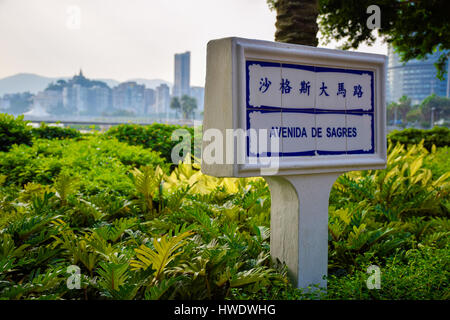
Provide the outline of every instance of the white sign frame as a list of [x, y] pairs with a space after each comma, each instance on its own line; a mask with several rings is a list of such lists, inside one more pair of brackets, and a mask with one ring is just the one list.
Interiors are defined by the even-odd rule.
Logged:
[[[206, 78], [204, 130], [211, 128], [218, 129], [226, 136], [225, 129], [247, 129], [247, 106], [246, 61], [262, 61], [329, 68], [366, 71], [373, 72], [373, 131], [374, 153], [370, 154], [295, 156], [279, 158], [277, 175], [283, 176], [305, 174], [339, 172], [372, 169], [383, 169], [386, 165], [386, 121], [384, 88], [386, 72], [386, 56], [382, 55], [336, 50], [273, 42], [238, 38], [226, 38], [208, 42], [207, 74]], [[223, 164], [216, 164], [202, 163], [202, 171], [207, 174], [218, 176], [241, 177], [262, 176], [261, 163], [248, 164], [247, 146], [234, 143], [233, 147], [235, 160], [233, 164], [227, 164], [224, 158]], [[246, 159], [246, 164], [238, 163], [237, 155], [244, 152]]]

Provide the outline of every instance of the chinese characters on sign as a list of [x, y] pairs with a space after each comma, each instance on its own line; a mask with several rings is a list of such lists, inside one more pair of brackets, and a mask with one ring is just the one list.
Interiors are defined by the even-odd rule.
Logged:
[[[247, 87], [246, 105], [248, 129], [260, 129], [269, 128], [267, 139], [278, 139], [278, 150], [268, 150], [273, 155], [277, 154], [281, 156], [309, 156], [374, 153], [374, 106], [373, 71], [331, 68], [257, 61], [247, 61], [246, 67]], [[246, 154], [260, 156], [255, 139], [250, 138]]]
[[[289, 94], [292, 88], [290, 85], [289, 79], [282, 79], [282, 82], [280, 84], [280, 90], [282, 94]], [[267, 77], [263, 78], [265, 79], [261, 78], [260, 83], [259, 92], [265, 93], [270, 86], [272, 81], [269, 81]], [[300, 94], [305, 93], [309, 96], [310, 90], [310, 81], [306, 81], [302, 80], [300, 84], [300, 88], [299, 90]], [[345, 99], [346, 94], [346, 90], [344, 87], [344, 82], [339, 82], [338, 85], [337, 95], [342, 94]], [[361, 98], [363, 94], [361, 85], [357, 84], [354, 88], [354, 92], [353, 95]], [[322, 82], [321, 91], [319, 95], [325, 94], [326, 96], [330, 96], [326, 91], [327, 87], [324, 82]]]
[[260, 81], [260, 85], [259, 90], [263, 93], [265, 93], [268, 89], [270, 87], [271, 83], [270, 80], [269, 82], [266, 76], [264, 79], [262, 77]]

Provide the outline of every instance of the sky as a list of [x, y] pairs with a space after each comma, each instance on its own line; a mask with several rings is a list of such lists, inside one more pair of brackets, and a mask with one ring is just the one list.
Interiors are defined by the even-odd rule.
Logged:
[[[206, 67], [206, 45], [209, 40], [233, 36], [255, 39], [274, 41], [276, 12], [270, 11], [265, 0], [53, 0], [0, 0], [0, 78], [20, 73], [32, 73], [52, 77], [72, 76], [81, 69], [87, 78], [107, 78], [122, 81], [133, 78], [160, 79], [173, 82], [174, 66], [174, 54], [191, 50], [191, 86], [204, 86]], [[356, 51], [387, 54], [387, 46], [378, 41], [373, 47], [363, 46]], [[335, 48], [337, 43], [333, 42], [325, 47]]]

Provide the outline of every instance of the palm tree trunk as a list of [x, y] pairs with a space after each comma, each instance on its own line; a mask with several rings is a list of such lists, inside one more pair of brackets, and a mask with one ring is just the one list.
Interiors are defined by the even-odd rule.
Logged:
[[275, 40], [280, 42], [284, 42], [312, 46], [317, 46], [318, 44], [317, 34], [318, 30], [317, 18], [318, 14], [318, 0], [276, 0], [272, 2], [277, 13]]

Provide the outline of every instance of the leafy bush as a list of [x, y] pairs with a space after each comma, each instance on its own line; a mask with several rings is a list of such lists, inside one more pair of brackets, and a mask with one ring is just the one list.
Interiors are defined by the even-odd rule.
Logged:
[[330, 198], [330, 216], [329, 220], [330, 242], [330, 260], [329, 265], [332, 271], [340, 271], [351, 272], [358, 257], [383, 259], [392, 255], [397, 248], [409, 249], [419, 245], [444, 246], [450, 231], [447, 224], [449, 213], [450, 172], [446, 172], [442, 176], [434, 177], [431, 171], [423, 165], [425, 158], [430, 157], [430, 153], [421, 145], [416, 145], [406, 150], [402, 144], [395, 146], [390, 146], [388, 150], [388, 164], [385, 170], [357, 172], [352, 172], [339, 177], [332, 190]]
[[161, 152], [161, 156], [165, 158], [167, 162], [171, 162], [171, 154], [173, 147], [180, 141], [172, 141], [171, 136], [173, 131], [179, 129], [184, 129], [189, 131], [192, 141], [192, 146], [194, 142], [194, 129], [186, 126], [170, 125], [156, 123], [148, 126], [133, 125], [131, 124], [115, 126], [109, 129], [106, 133], [108, 135], [116, 138], [131, 145], [140, 145], [155, 151]]
[[[174, 298], [183, 299], [232, 298], [232, 289], [243, 288], [249, 292], [258, 292], [262, 288], [286, 284], [286, 277], [272, 268], [269, 256], [268, 209], [270, 203], [267, 188], [261, 179], [222, 179], [198, 175], [199, 171], [190, 165], [182, 165], [168, 177], [159, 169], [146, 166], [134, 171], [133, 187], [129, 190], [128, 198], [118, 198], [105, 192], [92, 196], [83, 195], [63, 173], [49, 189], [35, 185], [26, 185], [27, 196], [9, 200], [0, 223], [0, 262], [0, 297], [9, 299], [26, 298], [64, 298], [163, 299]], [[71, 291], [64, 286], [67, 266], [74, 264], [81, 268], [83, 290]], [[190, 190], [197, 180], [208, 180], [202, 187], [203, 195]], [[192, 184], [176, 186], [177, 178], [191, 177]], [[161, 175], [165, 184], [154, 183], [154, 178]]]
[[450, 160], [449, 162], [450, 157], [449, 150], [450, 152], [450, 147], [442, 147], [437, 149], [433, 150], [433, 147], [431, 152], [428, 156], [424, 158], [424, 167], [430, 169], [434, 177], [438, 177], [446, 173], [446, 172], [450, 172]]
[[89, 136], [81, 140], [48, 140], [40, 139], [36, 140], [32, 147], [22, 145], [13, 147], [8, 153], [0, 153], [0, 173], [7, 176], [6, 184], [22, 186], [30, 182], [49, 184], [53, 182], [55, 177], [64, 172], [80, 179], [80, 188], [89, 194], [97, 193], [105, 189], [112, 189], [116, 192], [125, 193], [132, 185], [130, 180], [123, 176], [132, 168], [143, 165], [159, 165], [166, 168], [158, 153], [135, 146], [130, 146], [113, 139], [107, 139], [102, 136]]
[[60, 139], [73, 138], [77, 138], [81, 137], [81, 133], [78, 130], [70, 128], [63, 128], [55, 126], [49, 126], [44, 123], [41, 123], [40, 127], [32, 129], [33, 136], [37, 138], [46, 139]]
[[400, 143], [406, 145], [410, 145], [419, 144], [424, 139], [424, 145], [427, 150], [431, 150], [432, 146], [441, 147], [450, 146], [450, 129], [443, 127], [434, 127], [433, 129], [427, 130], [417, 129], [413, 128], [405, 129], [400, 131], [396, 130], [392, 131], [388, 136], [388, 140], [389, 138], [393, 144]]
[[389, 299], [396, 300], [400, 299], [413, 300], [444, 300], [450, 298], [450, 289], [449, 285], [450, 273], [450, 248], [448, 244], [445, 248], [438, 249], [431, 247], [420, 247], [416, 249], [411, 249], [407, 251], [399, 251], [393, 256], [388, 258], [386, 263], [380, 263], [380, 289], [368, 289], [367, 284], [368, 274], [366, 272], [368, 265], [361, 266], [355, 273], [346, 275], [341, 277], [333, 275], [328, 278], [329, 284], [328, 298], [333, 299]]
[[26, 124], [29, 122], [23, 121], [23, 115], [16, 118], [10, 114], [0, 113], [0, 151], [7, 151], [15, 144], [19, 145], [21, 144], [32, 145], [32, 137], [31, 128]]

